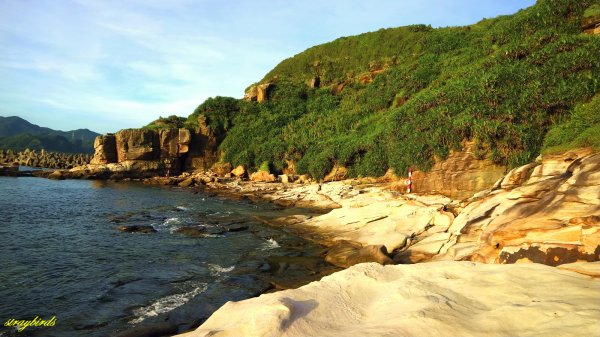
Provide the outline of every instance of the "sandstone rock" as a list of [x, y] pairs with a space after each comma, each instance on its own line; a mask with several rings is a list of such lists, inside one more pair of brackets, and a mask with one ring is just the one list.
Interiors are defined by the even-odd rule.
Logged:
[[583, 155], [579, 152], [573, 152], [560, 156], [547, 156], [535, 169], [527, 183], [508, 192], [503, 191], [467, 206], [455, 220], [450, 229], [452, 233], [460, 235], [459, 242], [477, 242], [477, 248], [473, 253], [474, 260], [490, 263], [512, 263], [526, 261], [555, 265], [581, 261], [600, 261], [600, 225], [597, 216], [600, 205], [600, 181], [595, 177], [600, 168], [600, 155]]
[[596, 16], [589, 17], [584, 19], [581, 24], [581, 27], [584, 33], [589, 34], [600, 34], [600, 16], [596, 15]]
[[505, 167], [497, 165], [489, 160], [478, 160], [474, 154], [474, 143], [465, 143], [462, 151], [452, 151], [446, 160], [436, 162], [429, 172], [425, 173], [420, 171], [413, 172], [413, 192], [420, 193], [437, 193], [445, 195], [455, 199], [462, 199], [470, 197], [475, 193], [492, 187], [496, 181], [504, 175]]
[[528, 179], [531, 174], [533, 169], [539, 165], [538, 163], [532, 163], [513, 169], [502, 179], [499, 187], [505, 189], [513, 188], [521, 185]]
[[112, 134], [103, 135], [97, 136], [94, 142], [94, 147], [95, 153], [90, 163], [93, 164], [99, 164], [116, 163], [118, 160], [116, 149], [116, 137]]
[[181, 187], [185, 188], [188, 187], [193, 186], [195, 182], [194, 179], [195, 178], [188, 178], [178, 183], [179, 188], [180, 187]]
[[432, 224], [437, 227], [440, 227], [446, 230], [451, 226], [455, 218], [453, 213], [444, 211], [439, 211], [434, 217], [432, 221]]
[[159, 145], [160, 158], [164, 160], [170, 160], [177, 166], [170, 169], [179, 170], [177, 159], [184, 154], [188, 153], [191, 140], [191, 132], [187, 129], [162, 129], [158, 131]]
[[275, 182], [275, 180], [276, 180], [274, 175], [269, 173], [270, 172], [262, 171], [259, 171], [252, 173], [250, 177], [250, 180], [257, 182]]
[[295, 175], [297, 174], [296, 169], [296, 164], [294, 160], [291, 160], [285, 159], [286, 166], [283, 170], [283, 173], [289, 175]]
[[348, 175], [348, 169], [342, 166], [335, 165], [333, 168], [323, 179], [324, 182], [328, 182], [345, 180], [346, 179]]
[[256, 101], [260, 103], [268, 99], [269, 90], [270, 90], [272, 86], [271, 83], [265, 83], [263, 84], [254, 85], [250, 87], [249, 87], [247, 91], [245, 92], [244, 99], [248, 101]]
[[360, 264], [328, 276], [299, 288], [270, 293], [242, 301], [226, 303], [196, 330], [177, 336], [181, 337], [222, 336], [404, 336], [591, 336], [597, 334], [600, 297], [600, 281], [573, 272], [536, 264], [516, 265], [487, 265], [468, 262], [449, 261], [409, 265], [391, 265], [383, 266], [373, 263]]
[[224, 176], [232, 171], [232, 167], [230, 163], [217, 162], [212, 165], [211, 170], [216, 173], [219, 177], [224, 177]]
[[245, 169], [241, 164], [234, 169], [230, 172], [235, 176], [238, 177], [242, 177], [246, 174], [246, 170]]
[[217, 135], [206, 125], [206, 117], [201, 114], [198, 118], [198, 124], [199, 126], [191, 136], [191, 139], [188, 152], [185, 161], [185, 169], [192, 170], [201, 170], [206, 171], [210, 169], [214, 163], [218, 162], [218, 142]]
[[119, 131], [115, 135], [116, 139], [117, 161], [122, 162], [128, 160], [154, 160], [159, 158], [159, 138], [157, 133], [151, 130], [137, 129], [128, 129]]
[[63, 172], [57, 170], [55, 171], [54, 171], [50, 174], [48, 176], [49, 179], [62, 180], [66, 179], [65, 178], [65, 174], [64, 176]]
[[389, 264], [393, 263], [392, 259], [389, 256], [386, 248], [381, 245], [370, 245], [363, 247], [359, 244], [354, 242], [342, 240], [336, 243], [328, 252], [325, 258], [326, 261], [334, 265], [344, 268], [346, 268], [356, 264], [367, 262], [376, 262], [382, 264]]
[[306, 184], [311, 182], [311, 180], [309, 176], [305, 174], [298, 176], [298, 180], [297, 178], [296, 182], [302, 184]]

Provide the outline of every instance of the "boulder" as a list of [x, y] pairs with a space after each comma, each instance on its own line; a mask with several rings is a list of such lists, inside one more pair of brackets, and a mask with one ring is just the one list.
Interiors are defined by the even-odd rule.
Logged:
[[266, 171], [259, 171], [252, 173], [250, 176], [250, 180], [257, 182], [275, 182], [275, 176]]
[[243, 177], [246, 173], [246, 172], [245, 168], [241, 165], [240, 165], [231, 171], [231, 175], [232, 174], [237, 177]]
[[184, 180], [179, 183], [178, 184], [179, 187], [183, 187], [184, 188], [193, 186], [195, 182], [194, 183], [194, 178], [191, 177]]
[[229, 163], [217, 162], [212, 165], [211, 170], [216, 173], [219, 177], [224, 177], [224, 176], [232, 171], [232, 165]]
[[62, 180], [66, 179], [65, 178], [65, 176], [62, 171], [57, 170], [55, 171], [54, 171], [50, 174], [48, 176], [49, 179]]

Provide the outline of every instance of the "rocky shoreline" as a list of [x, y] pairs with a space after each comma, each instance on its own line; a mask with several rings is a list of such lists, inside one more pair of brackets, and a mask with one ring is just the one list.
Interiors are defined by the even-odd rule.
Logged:
[[[326, 261], [343, 268], [351, 268], [295, 290], [288, 290], [224, 306], [196, 331], [184, 336], [224, 335], [241, 333], [240, 327], [247, 327], [249, 315], [237, 315], [238, 310], [264, 311], [265, 326], [263, 330], [251, 332], [260, 335], [311, 335], [310, 330], [304, 330], [310, 316], [296, 318], [295, 312], [305, 310], [302, 298], [295, 295], [314, 288], [317, 307], [327, 308], [331, 303], [320, 301], [321, 297], [332, 296], [329, 283], [334, 282], [339, 287], [349, 286], [348, 275], [354, 273], [377, 273], [376, 280], [391, 280], [399, 273], [413, 273], [411, 267], [421, 271], [426, 265], [377, 267], [358, 263], [375, 262], [385, 265], [391, 264], [436, 263], [452, 272], [466, 268], [471, 271], [459, 271], [455, 277], [469, 287], [472, 278], [477, 278], [481, 270], [489, 268], [491, 275], [529, 273], [531, 281], [556, 269], [537, 265], [560, 266], [562, 277], [571, 278], [581, 274], [579, 283], [597, 292], [600, 282], [600, 166], [600, 155], [588, 148], [557, 155], [542, 157], [534, 163], [510, 171], [488, 189], [462, 200], [434, 194], [404, 194], [397, 191], [396, 182], [385, 179], [354, 179], [325, 183], [251, 182], [210, 172], [183, 173], [175, 177], [144, 177], [132, 178], [111, 174], [112, 179], [192, 188], [205, 193], [255, 201], [269, 201], [279, 205], [321, 209], [325, 214], [314, 216], [294, 215], [271, 219], [256, 219], [274, 225], [292, 228], [310, 239], [327, 246]], [[48, 177], [77, 178], [99, 178], [83, 168], [41, 174]], [[426, 289], [434, 296], [448, 297], [447, 281], [442, 274], [431, 275], [439, 287]], [[574, 299], [570, 304], [575, 310], [582, 308], [597, 315], [600, 311], [600, 305]], [[580, 333], [588, 331], [591, 323], [582, 315], [571, 319], [582, 324], [566, 332]], [[540, 326], [522, 324], [509, 333], [533, 335]], [[493, 277], [493, 287], [500, 289], [510, 288], [512, 280]], [[450, 305], [464, 305], [465, 316], [477, 309], [456, 298]], [[537, 316], [540, 310], [552, 310], [550, 303], [523, 314]], [[349, 306], [361, 311], [362, 302], [352, 300], [345, 304], [347, 311]], [[271, 322], [272, 314], [294, 322], [284, 324]], [[423, 317], [411, 317], [413, 323], [418, 324], [430, 314], [426, 311]], [[458, 260], [485, 263], [486, 268], [476, 264], [466, 265]], [[438, 330], [415, 330], [411, 333], [431, 334]], [[535, 284], [523, 281], [518, 286], [535, 288]], [[343, 330], [331, 329], [331, 335], [343, 335]], [[236, 317], [225, 324], [219, 317]], [[473, 334], [472, 330], [460, 330], [456, 333]], [[292, 304], [280, 302], [283, 297], [289, 298]], [[511, 264], [507, 266], [486, 267], [491, 264]], [[490, 335], [501, 335], [503, 330], [499, 329]], [[574, 286], [573, 292], [578, 293], [580, 286]], [[551, 302], [557, 299], [549, 298], [542, 301]], [[280, 316], [279, 310], [290, 313]], [[514, 293], [514, 296], [534, 296]], [[399, 304], [408, 299], [398, 298]], [[535, 262], [524, 267], [519, 264]], [[598, 297], [590, 296], [598, 304]]]
[[308, 336], [315, 335], [344, 336], [357, 333], [364, 336], [397, 335], [496, 335], [594, 334], [600, 327], [596, 318], [600, 312], [600, 156], [587, 148], [555, 156], [546, 156], [534, 163], [512, 170], [489, 189], [462, 201], [436, 195], [400, 195], [384, 184], [362, 184], [356, 180], [319, 185], [308, 192], [309, 186], [279, 189], [263, 194], [263, 198], [284, 203], [294, 199], [305, 200], [307, 195], [324, 195], [316, 200], [338, 206], [330, 212], [313, 218], [291, 217], [278, 219], [279, 225], [302, 226], [326, 239], [330, 246], [328, 260], [345, 267], [367, 261], [400, 265], [359, 264], [302, 287], [238, 302], [228, 302], [197, 329], [180, 337], [245, 335], [268, 336]]

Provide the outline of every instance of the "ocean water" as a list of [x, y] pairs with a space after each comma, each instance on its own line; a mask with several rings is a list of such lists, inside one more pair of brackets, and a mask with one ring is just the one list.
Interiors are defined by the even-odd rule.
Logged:
[[[195, 327], [226, 301], [249, 298], [268, 290], [272, 283], [292, 283], [319, 278], [322, 272], [333, 268], [321, 259], [322, 248], [284, 229], [267, 226], [255, 220], [253, 216], [272, 217], [284, 214], [307, 213], [307, 210], [281, 209], [269, 204], [255, 204], [204, 195], [191, 189], [151, 186], [133, 183], [75, 180], [58, 181], [45, 179], [0, 177], [0, 325], [11, 319], [32, 319], [36, 316], [46, 320], [56, 315], [56, 324], [52, 327], [29, 327], [18, 334], [11, 328], [0, 327], [0, 336], [110, 336], [120, 331], [167, 321], [177, 325], [180, 331]], [[175, 231], [182, 226], [202, 225], [208, 228], [241, 223], [249, 225], [249, 230], [189, 238]], [[149, 234], [125, 233], [115, 230], [118, 225], [152, 225], [158, 232]]]

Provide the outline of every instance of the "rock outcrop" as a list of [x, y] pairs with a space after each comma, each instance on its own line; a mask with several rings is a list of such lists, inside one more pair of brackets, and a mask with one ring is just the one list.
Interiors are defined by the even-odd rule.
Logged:
[[305, 202], [321, 198], [336, 204], [337, 208], [325, 214], [300, 221], [294, 217], [288, 219], [284, 217], [279, 220], [290, 225], [299, 223], [322, 235], [334, 248], [345, 241], [359, 243], [355, 250], [348, 244], [332, 253], [338, 265], [347, 266], [361, 248], [383, 246], [396, 263], [412, 263], [436, 260], [469, 260], [490, 263], [536, 262], [555, 266], [575, 262], [600, 260], [600, 166], [600, 156], [588, 148], [559, 155], [544, 156], [537, 162], [514, 169], [499, 179], [490, 189], [478, 193], [468, 200], [455, 200], [441, 195], [399, 194], [376, 185], [353, 185], [353, 180], [298, 187], [274, 194], [269, 198], [284, 205], [287, 197]]
[[[504, 263], [533, 262], [556, 265], [581, 261], [600, 261], [600, 154], [592, 154], [590, 150], [579, 150], [560, 155], [547, 156], [533, 168], [529, 167], [531, 175], [522, 185], [512, 189], [498, 189], [467, 205], [456, 218], [448, 231], [453, 238], [441, 258], [462, 259], [462, 258], [489, 263]], [[456, 248], [460, 248], [461, 253], [458, 257]]]
[[414, 171], [412, 179], [413, 181], [413, 191], [417, 193], [430, 193], [441, 194], [455, 199], [459, 199], [469, 197], [478, 192], [492, 187], [506, 172], [506, 167], [498, 165], [487, 159], [479, 159], [474, 155], [474, 143], [466, 143], [461, 151], [452, 151], [444, 161], [437, 161], [429, 172]]
[[[196, 330], [176, 336], [183, 337], [216, 336], [487, 336], [545, 336], [549, 335], [580, 336], [596, 335], [600, 328], [598, 320], [600, 313], [600, 280], [568, 270], [562, 270], [538, 264], [518, 265], [488, 265], [470, 262], [451, 261], [425, 264], [384, 266], [372, 263], [357, 265], [298, 288], [268, 294], [238, 302], [227, 302]], [[595, 271], [600, 267], [596, 262]]]
[[103, 135], [97, 136], [94, 142], [94, 149], [95, 153], [90, 163], [94, 165], [113, 163], [118, 162], [118, 159], [116, 149], [116, 138], [114, 134]]
[[581, 26], [582, 29], [584, 33], [593, 35], [596, 34], [600, 34], [600, 15], [595, 15], [586, 18], [582, 21]]
[[244, 99], [248, 101], [256, 101], [260, 103], [268, 99], [269, 91], [272, 87], [272, 83], [266, 83], [254, 85], [248, 88], [245, 93]]
[[113, 173], [123, 177], [136, 177], [152, 175], [177, 174], [183, 170], [196, 169], [208, 170], [217, 160], [217, 136], [207, 128], [203, 115], [199, 119], [199, 128], [193, 131], [186, 129], [163, 129], [159, 130], [131, 129], [122, 130], [114, 134], [98, 136], [95, 141], [95, 153], [89, 165], [85, 165], [74, 169], [75, 171], [86, 172], [93, 175], [101, 173], [104, 177]]

